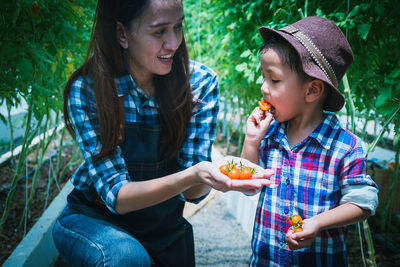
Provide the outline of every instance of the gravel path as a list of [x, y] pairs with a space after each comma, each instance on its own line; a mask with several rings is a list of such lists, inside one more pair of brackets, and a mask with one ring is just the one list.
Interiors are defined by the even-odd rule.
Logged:
[[241, 226], [229, 212], [223, 199], [223, 193], [218, 192], [211, 200], [196, 213], [187, 219], [193, 226], [194, 233], [195, 247], [196, 266], [230, 266], [248, 266], [251, 253], [251, 239], [244, 231]]

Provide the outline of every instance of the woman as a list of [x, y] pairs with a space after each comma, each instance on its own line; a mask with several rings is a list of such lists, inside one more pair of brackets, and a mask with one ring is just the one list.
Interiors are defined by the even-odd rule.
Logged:
[[[84, 162], [71, 178], [75, 188], [68, 197], [68, 205], [58, 219], [53, 230], [54, 240], [62, 258], [73, 266], [87, 265], [126, 266], [194, 266], [193, 234], [191, 226], [182, 216], [184, 201], [198, 202], [207, 195], [211, 187], [221, 191], [236, 190], [250, 193], [269, 183], [266, 179], [246, 181], [232, 181], [220, 173], [217, 166], [209, 162], [211, 147], [214, 138], [218, 108], [218, 85], [215, 73], [205, 66], [194, 62], [189, 62], [182, 27], [184, 16], [181, 0], [115, 1], [99, 0], [86, 62], [70, 78], [64, 91], [64, 114], [67, 127], [74, 136], [84, 155]], [[259, 169], [260, 179], [270, 175], [265, 170]]]

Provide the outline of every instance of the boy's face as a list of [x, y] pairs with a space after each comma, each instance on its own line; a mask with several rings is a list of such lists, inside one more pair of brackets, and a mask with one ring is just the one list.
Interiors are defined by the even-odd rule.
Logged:
[[264, 79], [261, 89], [264, 99], [270, 103], [273, 107], [271, 111], [275, 119], [280, 122], [288, 121], [302, 115], [304, 111], [305, 99], [305, 86], [301, 81], [298, 74], [288, 66], [282, 62], [277, 53], [272, 49], [267, 49], [261, 53], [261, 58], [260, 56], [262, 74]]

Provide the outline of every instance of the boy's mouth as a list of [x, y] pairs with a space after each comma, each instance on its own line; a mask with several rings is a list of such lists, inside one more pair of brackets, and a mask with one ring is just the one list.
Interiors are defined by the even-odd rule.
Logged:
[[273, 115], [275, 115], [275, 110], [274, 106], [271, 106], [271, 107], [268, 112], [272, 114]]

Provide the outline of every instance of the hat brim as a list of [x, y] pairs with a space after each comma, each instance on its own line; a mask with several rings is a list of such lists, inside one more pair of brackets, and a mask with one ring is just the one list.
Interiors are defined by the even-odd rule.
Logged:
[[315, 62], [305, 47], [294, 37], [288, 33], [263, 26], [258, 29], [264, 41], [269, 39], [271, 34], [276, 34], [280, 36], [290, 43], [294, 48], [298, 54], [301, 60], [303, 71], [309, 76], [321, 80], [330, 88], [330, 92], [324, 104], [323, 109], [327, 111], [337, 112], [337, 111], [341, 110], [345, 103], [345, 99], [338, 89], [336, 88], [325, 74]]

